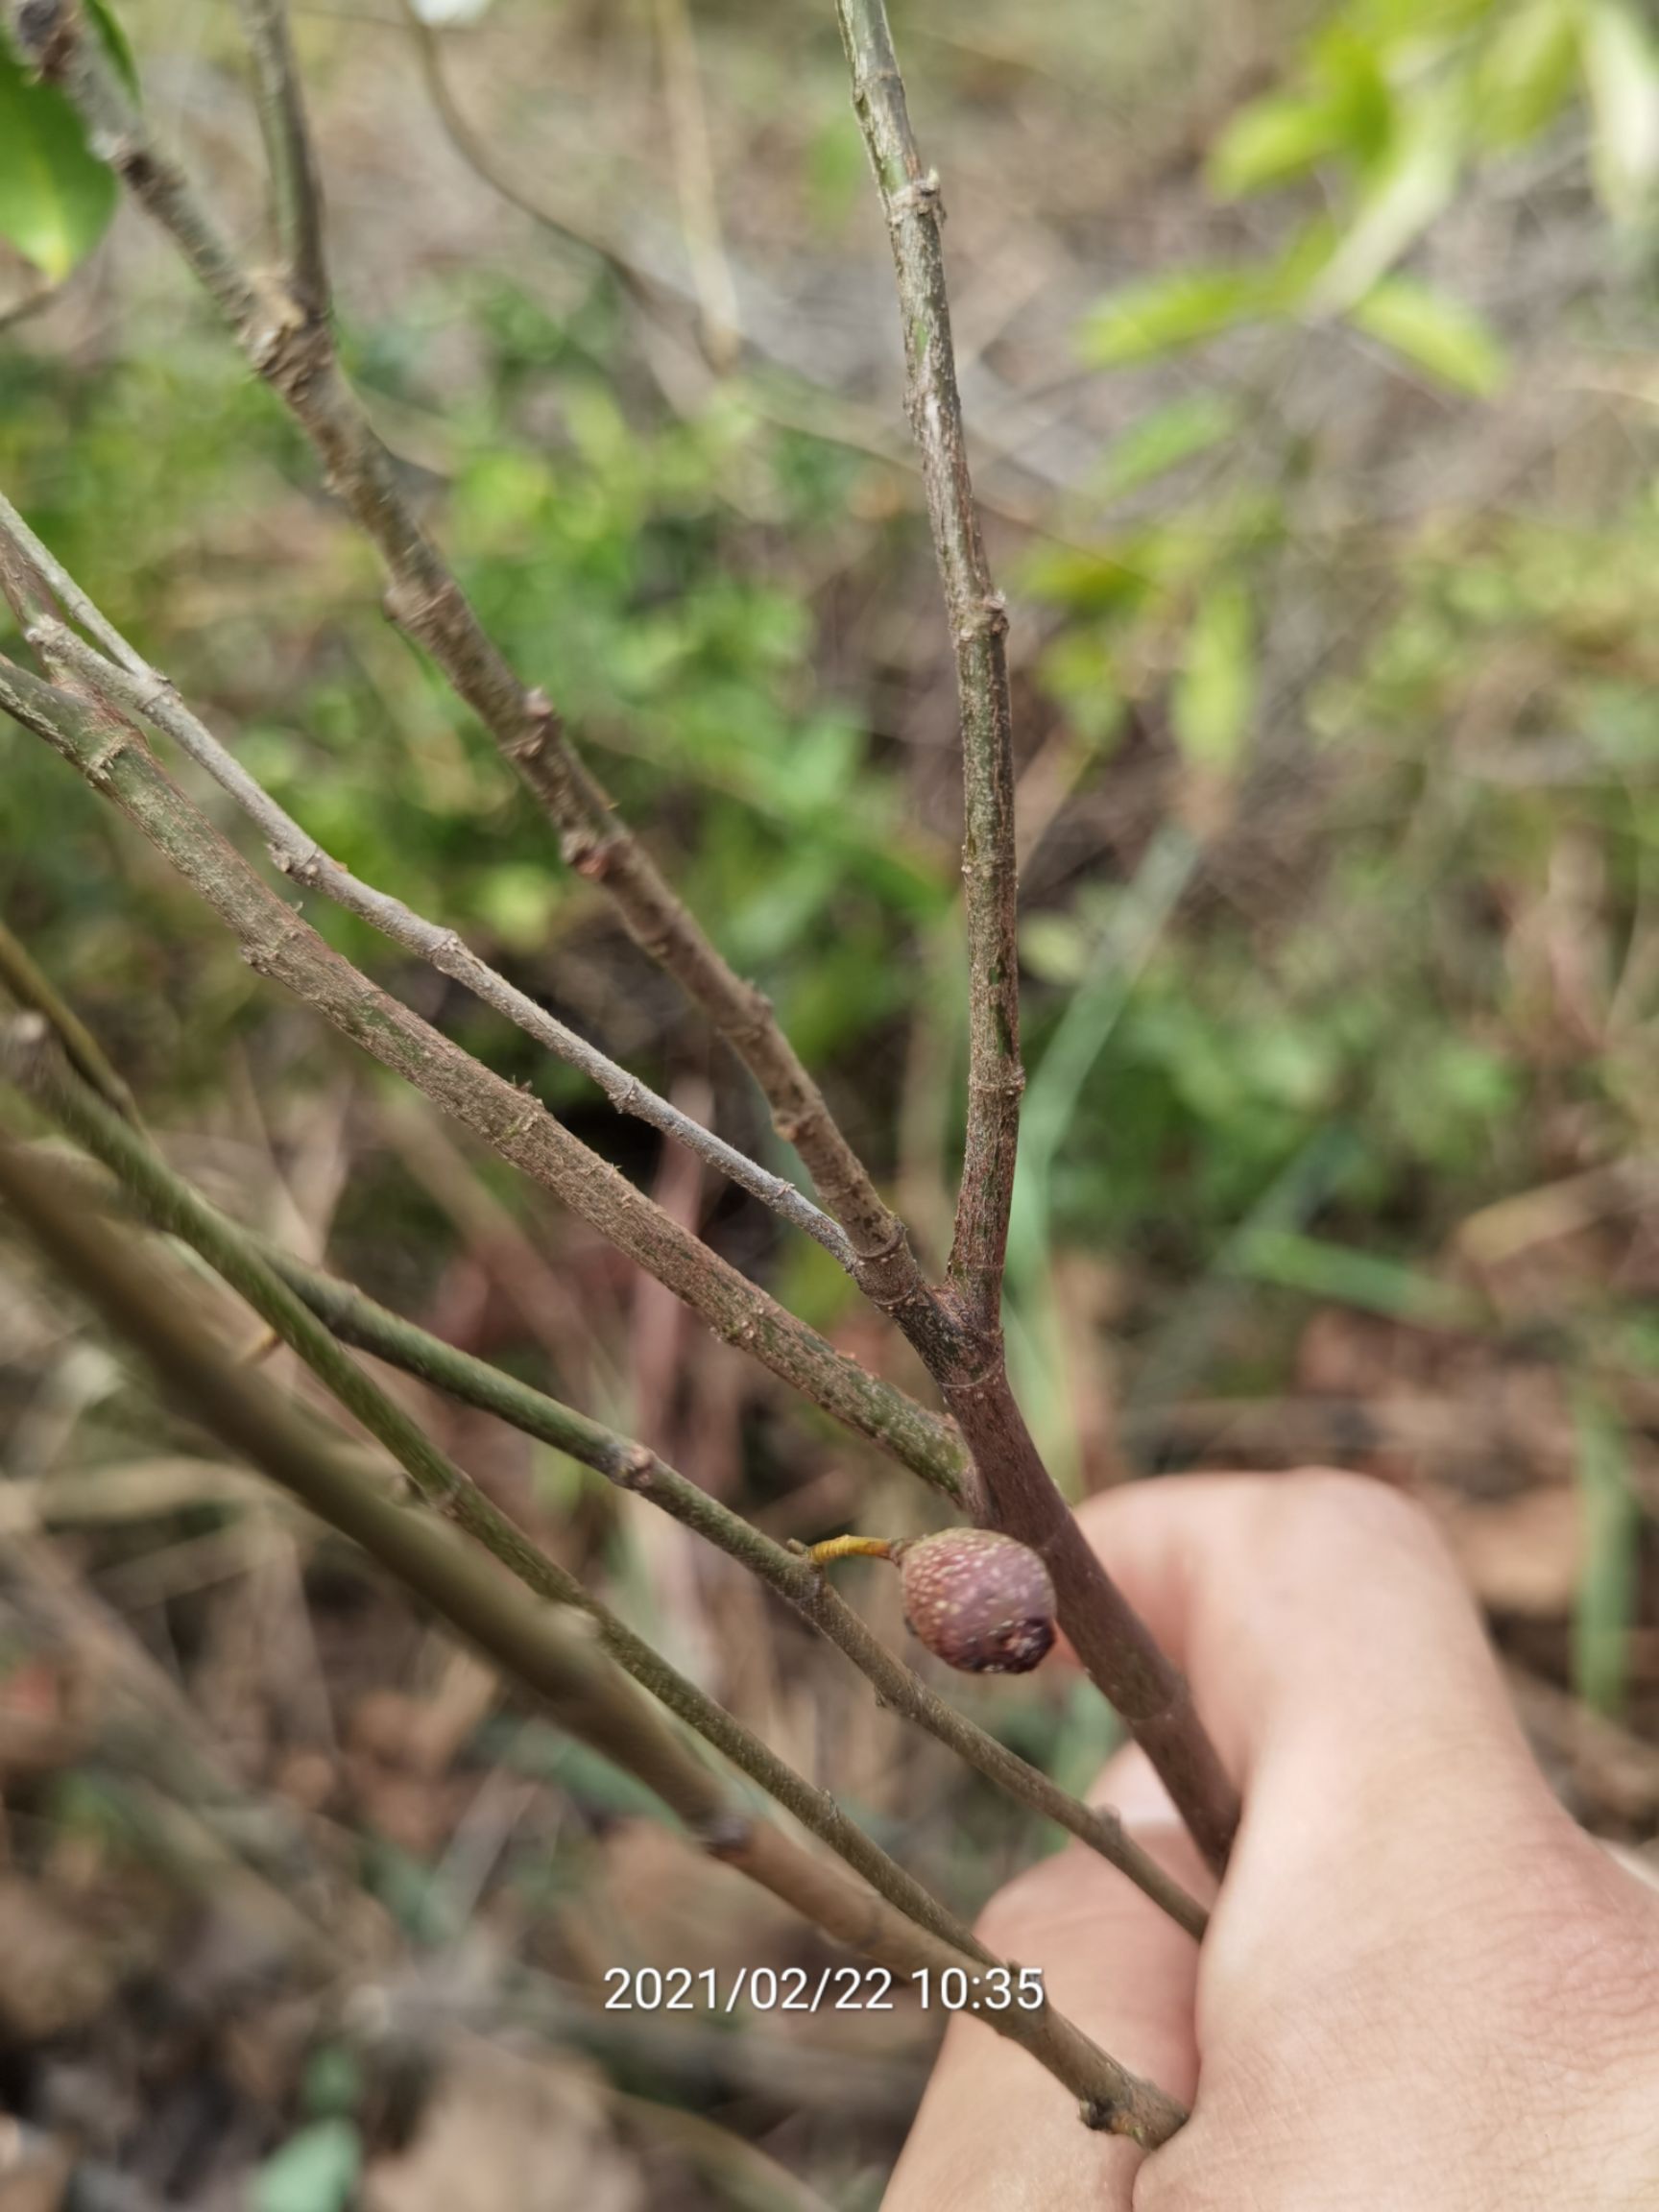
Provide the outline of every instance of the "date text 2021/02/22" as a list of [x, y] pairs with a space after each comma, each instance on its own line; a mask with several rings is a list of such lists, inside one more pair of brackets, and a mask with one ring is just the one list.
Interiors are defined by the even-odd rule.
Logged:
[[613, 1967], [605, 1971], [605, 2010], [732, 2012], [737, 2010], [800, 2012], [892, 2010], [906, 1995], [925, 2010], [989, 2012], [1012, 2009], [1040, 2010], [1045, 2003], [1042, 1968], [989, 1966], [980, 1971], [952, 1967], [937, 1972], [920, 1968], [906, 1978], [884, 1968], [841, 1964], [819, 1968], [757, 1966], [729, 1969]]

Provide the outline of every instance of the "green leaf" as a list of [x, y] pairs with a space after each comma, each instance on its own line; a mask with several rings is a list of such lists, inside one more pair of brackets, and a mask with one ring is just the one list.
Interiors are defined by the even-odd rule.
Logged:
[[304, 2111], [315, 2120], [348, 2118], [359, 2108], [364, 2097], [364, 2068], [358, 2053], [346, 2042], [331, 2042], [314, 2048], [306, 2061], [301, 2086], [301, 2102]]
[[1376, 34], [1339, 23], [1317, 40], [1313, 58], [1315, 75], [1334, 116], [1341, 151], [1360, 173], [1373, 172], [1388, 154], [1400, 130], [1401, 105], [1383, 63], [1387, 41]]
[[1247, 739], [1254, 712], [1256, 689], [1256, 646], [1254, 615], [1247, 588], [1237, 579], [1225, 579], [1212, 586], [1199, 601], [1188, 633], [1184, 663], [1170, 699], [1173, 733], [1184, 756], [1195, 766], [1225, 770], [1237, 764]]
[[1098, 303], [1084, 320], [1079, 341], [1084, 359], [1104, 368], [1151, 359], [1214, 337], [1241, 324], [1267, 316], [1277, 303], [1277, 284], [1273, 273], [1257, 269], [1202, 268], [1179, 272], [1126, 287]]
[[114, 210], [118, 188], [112, 173], [89, 152], [79, 115], [57, 87], [31, 80], [4, 46], [0, 44], [0, 233], [52, 283], [60, 283], [99, 241]]
[[1507, 361], [1501, 344], [1485, 323], [1472, 311], [1410, 277], [1397, 276], [1384, 278], [1349, 311], [1350, 323], [1452, 388], [1486, 397], [1500, 389], [1507, 374]]
[[1577, 10], [1573, 0], [1533, 0], [1505, 16], [1478, 62], [1472, 109], [1472, 127], [1483, 145], [1503, 149], [1527, 144], [1551, 123], [1574, 88], [1578, 69]]
[[1232, 121], [1211, 156], [1207, 176], [1212, 190], [1224, 199], [1235, 199], [1303, 175], [1322, 161], [1340, 156], [1360, 173], [1373, 169], [1386, 154], [1396, 131], [1397, 102], [1373, 41], [1338, 25], [1318, 41], [1311, 57], [1314, 90], [1308, 94], [1269, 96], [1252, 103]]
[[1659, 44], [1633, 9], [1619, 0], [1596, 0], [1584, 18], [1582, 55], [1594, 124], [1593, 167], [1598, 190], [1610, 214], [1620, 223], [1633, 221], [1647, 208], [1659, 184]]
[[1211, 193], [1224, 201], [1236, 200], [1300, 177], [1342, 149], [1341, 118], [1334, 107], [1325, 101], [1282, 97], [1260, 100], [1241, 110], [1224, 130], [1207, 162], [1206, 177]]
[[1113, 441], [1089, 487], [1102, 500], [1118, 499], [1226, 441], [1238, 426], [1241, 418], [1237, 404], [1218, 395], [1199, 392], [1153, 410]]
[[1328, 1301], [1423, 1326], [1456, 1326], [1472, 1320], [1471, 1302], [1455, 1287], [1388, 1257], [1334, 1243], [1293, 1231], [1262, 1226], [1240, 1238], [1227, 1256], [1229, 1271]]
[[142, 96], [135, 57], [125, 30], [105, 0], [84, 0], [87, 14], [129, 93], [135, 102]]
[[363, 2158], [358, 2128], [348, 2120], [333, 2117], [301, 2128], [264, 2162], [252, 2178], [250, 2194], [252, 2212], [344, 2212], [355, 2193]]
[[1463, 151], [1462, 103], [1450, 88], [1420, 92], [1390, 152], [1360, 197], [1354, 218], [1311, 287], [1306, 302], [1310, 314], [1340, 314], [1361, 299], [1415, 242], [1446, 206], [1456, 185]]

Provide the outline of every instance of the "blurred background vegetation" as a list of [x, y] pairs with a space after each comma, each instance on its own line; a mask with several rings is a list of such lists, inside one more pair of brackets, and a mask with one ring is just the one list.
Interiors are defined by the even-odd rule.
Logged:
[[[1582, 1816], [1639, 1843], [1659, 1828], [1659, 35], [1625, 0], [904, 0], [893, 9], [918, 131], [944, 180], [970, 438], [999, 580], [1010, 594], [1020, 752], [1028, 1065], [1007, 1317], [1017, 1376], [1039, 1437], [1071, 1489], [1205, 1463], [1339, 1462], [1412, 1487], [1441, 1515], [1488, 1607], [1553, 1778]], [[434, 528], [525, 675], [544, 685], [722, 949], [770, 994], [932, 1258], [941, 1258], [959, 1142], [963, 1046], [954, 686], [901, 405], [890, 275], [832, 12], [815, 0], [390, 0], [295, 9], [316, 100], [348, 358]], [[791, 2202], [758, 2144], [836, 2202], [871, 2204], [935, 2023], [631, 2025], [592, 2009], [603, 1967], [797, 1956], [807, 1939], [674, 1854], [613, 1782], [495, 1695], [334, 1549], [196, 1453], [12, 1248], [0, 1252], [0, 1443], [14, 1554], [6, 1566], [1, 1920], [63, 1944], [32, 2002], [0, 1992], [0, 2101], [80, 2159], [84, 2201], [384, 2205]], [[785, 1169], [746, 1086], [576, 878], [491, 748], [383, 616], [365, 549], [167, 252], [0, 54], [0, 487], [306, 828], [359, 874], [460, 927], [524, 988]], [[642, 1435], [782, 1534], [917, 1525], [918, 1501], [789, 1405], [624, 1264], [355, 1062], [242, 963], [166, 866], [35, 738], [0, 728], [0, 911], [93, 1024], [175, 1157], [227, 1203], [396, 1304]], [[541, 1452], [425, 1401], [453, 1447], [713, 1689], [969, 1905], [1044, 1847], [725, 1572]], [[816, 1247], [714, 1189], [512, 1031], [320, 906], [315, 919], [856, 1354], [914, 1382]], [[261, 196], [234, 20], [215, 0], [120, 8], [154, 118], [254, 235]], [[1109, 1740], [1105, 1717], [1060, 1677], [969, 1691], [975, 1712], [1079, 1785]], [[89, 1652], [146, 1686], [133, 1713], [80, 1689]], [[518, 2170], [514, 2146], [558, 2140], [569, 2172]]]

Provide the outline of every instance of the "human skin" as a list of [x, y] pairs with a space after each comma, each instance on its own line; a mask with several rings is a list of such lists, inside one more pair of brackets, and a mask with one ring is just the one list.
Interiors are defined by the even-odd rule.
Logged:
[[[1286, 1478], [1196, 1478], [1134, 1486], [1094, 1500], [1083, 1516], [1092, 1541], [1193, 1686], [1197, 1704], [1244, 1796], [1245, 1815], [1201, 1951], [1107, 1864], [1076, 1845], [1032, 1868], [993, 1900], [979, 1926], [998, 1956], [1043, 1965], [1052, 1999], [1114, 2056], [1190, 2104], [1192, 2118], [1153, 2154], [1083, 2128], [1065, 2094], [1029, 2056], [966, 2017], [952, 2022], [883, 2212], [1655, 2212], [1659, 2205], [1659, 1895], [1584, 1835], [1556, 1803], [1530, 1756], [1460, 1577], [1426, 1514], [1380, 1483], [1310, 1472]], [[1139, 1752], [1115, 1759], [1095, 1791], [1182, 1880], [1208, 1896], [1214, 1888]]]

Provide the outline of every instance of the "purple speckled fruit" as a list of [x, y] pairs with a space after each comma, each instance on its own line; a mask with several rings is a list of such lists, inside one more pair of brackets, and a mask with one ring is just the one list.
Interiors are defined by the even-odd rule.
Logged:
[[1032, 1671], [1047, 1653], [1055, 1639], [1055, 1597], [1048, 1572], [1039, 1554], [1011, 1537], [978, 1528], [953, 1528], [907, 1543], [898, 1552], [906, 1620], [913, 1633], [934, 1654], [953, 1668], [975, 1672], [1017, 1673]]

